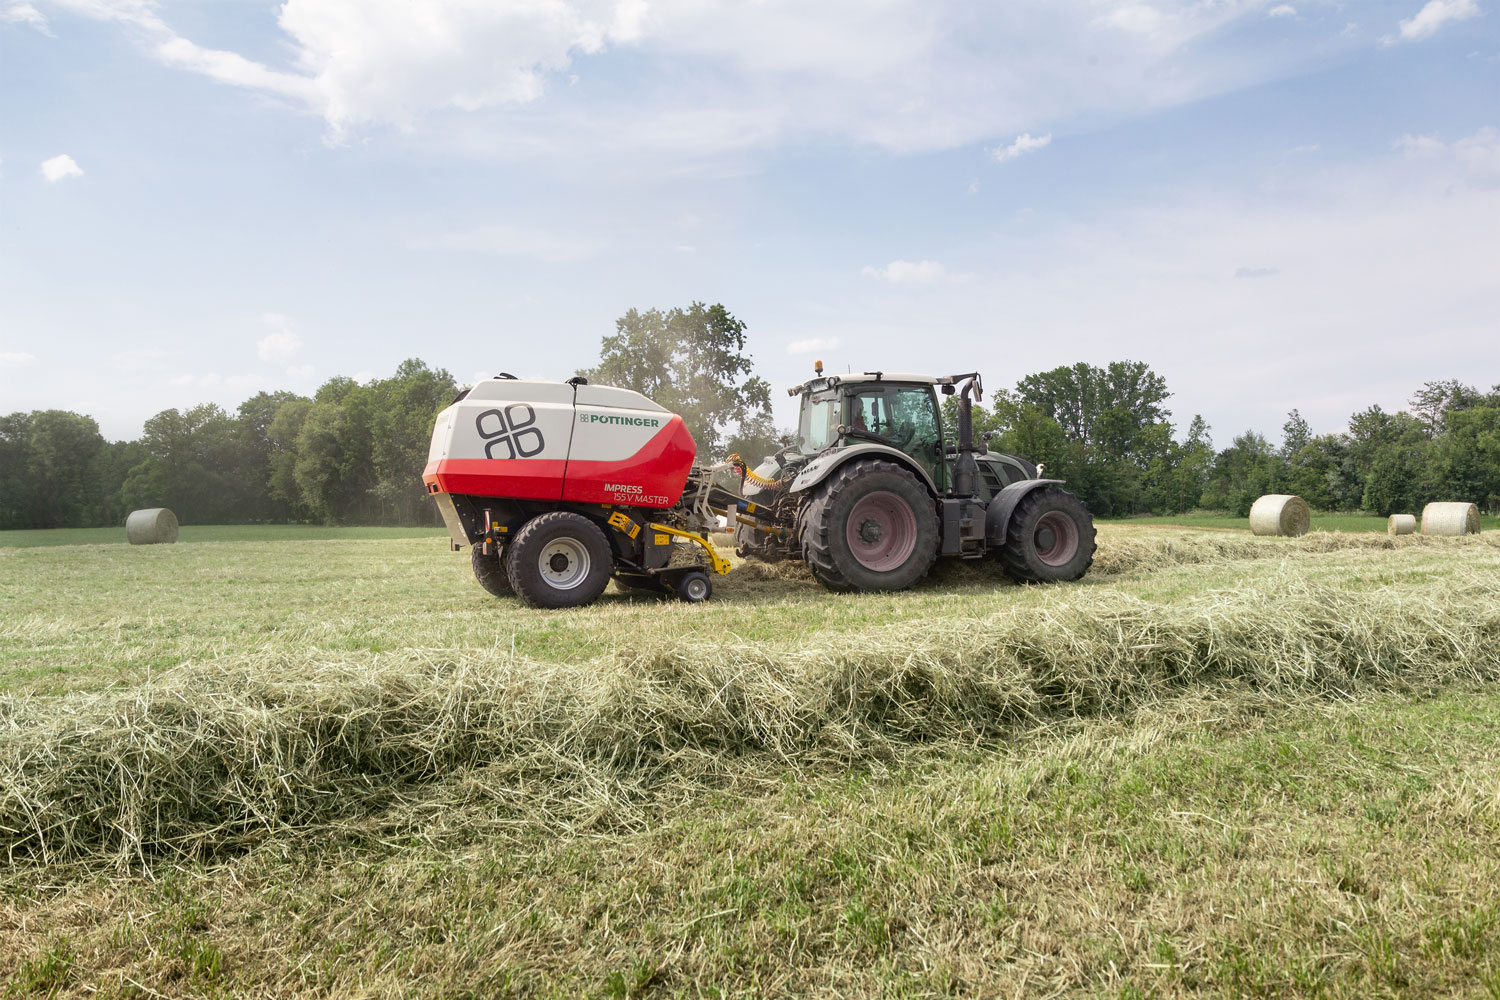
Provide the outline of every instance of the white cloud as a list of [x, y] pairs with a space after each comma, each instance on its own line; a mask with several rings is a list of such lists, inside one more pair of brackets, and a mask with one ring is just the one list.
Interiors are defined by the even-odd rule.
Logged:
[[27, 352], [0, 352], [0, 369], [25, 367], [33, 363], [37, 359], [34, 354]]
[[1051, 133], [1038, 137], [1034, 137], [1028, 133], [1022, 133], [1011, 144], [1005, 147], [987, 150], [996, 162], [1004, 162], [1041, 149], [1049, 145], [1052, 138]]
[[1294, 18], [1298, 15], [1295, 7], [1289, 4], [1279, 4], [1268, 10], [1268, 16], [1274, 18]]
[[[572, 156], [582, 149], [671, 154], [674, 169], [690, 169], [682, 157], [735, 156], [789, 141], [830, 137], [904, 152], [950, 148], [1080, 115], [1147, 112], [1296, 73], [1325, 62], [1358, 39], [1271, 39], [1250, 49], [1232, 24], [1267, 12], [1269, 0], [1015, 0], [975, 5], [957, 0], [757, 0], [510, 0], [503, 4], [455, 0], [285, 0], [276, 16], [289, 62], [281, 68], [201, 46], [171, 29], [152, 0], [50, 0], [74, 12], [127, 26], [154, 58], [169, 65], [291, 101], [324, 119], [333, 138], [382, 128], [421, 131], [424, 150], [440, 139], [453, 148], [493, 156]], [[606, 52], [633, 49], [630, 73], [622, 77]]]
[[276, 313], [265, 313], [262, 320], [273, 329], [257, 341], [257, 351], [259, 359], [264, 362], [275, 363], [286, 363], [301, 350], [304, 342], [290, 329], [287, 317]]
[[315, 372], [314, 366], [310, 364], [296, 366], [290, 366], [286, 369], [288, 376], [301, 380], [306, 380], [311, 378]]
[[374, 372], [367, 370], [361, 370], [354, 373], [351, 377], [354, 382], [363, 385], [375, 380], [378, 376]]
[[840, 345], [840, 339], [836, 337], [827, 338], [821, 337], [815, 337], [791, 342], [787, 347], [787, 353], [793, 355], [800, 355], [823, 351], [836, 350]]
[[1500, 131], [1493, 127], [1484, 127], [1469, 135], [1450, 143], [1434, 136], [1420, 135], [1404, 135], [1393, 144], [1408, 160], [1425, 161], [1444, 165], [1454, 173], [1454, 180], [1482, 184], [1500, 181]]
[[1465, 20], [1479, 15], [1480, 9], [1476, 0], [1429, 0], [1414, 17], [1400, 21], [1399, 29], [1401, 38], [1405, 40], [1420, 40], [1431, 36], [1449, 22]]
[[11, 0], [0, 8], [0, 21], [11, 23], [26, 24], [45, 35], [51, 37], [52, 33], [45, 18], [34, 5], [24, 0]]
[[1272, 277], [1279, 274], [1279, 269], [1273, 267], [1257, 266], [1240, 266], [1235, 269], [1233, 276], [1238, 279], [1252, 279]]
[[69, 154], [61, 154], [41, 162], [40, 170], [44, 178], [50, 183], [56, 183], [64, 179], [83, 175], [83, 171]]
[[416, 249], [434, 251], [453, 251], [535, 259], [551, 263], [575, 262], [593, 256], [605, 248], [604, 240], [594, 237], [573, 236], [546, 229], [504, 225], [489, 225], [465, 232], [448, 234], [417, 240]]
[[897, 259], [882, 267], [865, 266], [861, 272], [864, 276], [876, 278], [895, 284], [933, 284], [963, 276], [950, 276], [942, 264], [933, 260], [908, 261]]

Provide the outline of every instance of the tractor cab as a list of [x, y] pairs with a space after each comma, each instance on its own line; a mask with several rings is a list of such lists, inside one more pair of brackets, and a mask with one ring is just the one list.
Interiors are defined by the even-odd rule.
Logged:
[[836, 445], [872, 442], [901, 451], [924, 472], [938, 492], [947, 492], [950, 469], [945, 461], [941, 416], [934, 387], [939, 380], [929, 376], [898, 374], [870, 373], [816, 379], [797, 388], [803, 392], [795, 450], [810, 458]]

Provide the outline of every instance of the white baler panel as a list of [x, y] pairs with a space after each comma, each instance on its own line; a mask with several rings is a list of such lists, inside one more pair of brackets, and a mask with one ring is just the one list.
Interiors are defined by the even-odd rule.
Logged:
[[448, 457], [449, 449], [449, 430], [454, 413], [457, 408], [457, 403], [443, 410], [436, 419], [431, 439], [428, 458], [428, 462], [439, 461]]
[[580, 406], [586, 406], [643, 410], [655, 412], [668, 412], [664, 407], [640, 393], [632, 390], [608, 386], [600, 386], [584, 384], [577, 387], [576, 403]]
[[511, 402], [518, 402], [573, 405], [574, 387], [563, 383], [536, 380], [516, 379], [489, 379], [477, 383], [466, 396], [464, 402], [472, 400], [503, 400]]
[[[566, 461], [573, 427], [572, 387], [562, 386], [566, 393], [538, 392], [517, 382], [499, 382], [505, 386], [517, 386], [517, 392], [478, 398], [472, 393], [449, 409], [451, 427], [445, 459], [522, 459]], [[496, 383], [480, 383], [488, 387]]]
[[616, 462], [628, 460], [644, 447], [671, 419], [671, 413], [660, 408], [649, 410], [579, 404], [576, 409], [577, 415], [569, 459], [575, 461], [595, 461]]

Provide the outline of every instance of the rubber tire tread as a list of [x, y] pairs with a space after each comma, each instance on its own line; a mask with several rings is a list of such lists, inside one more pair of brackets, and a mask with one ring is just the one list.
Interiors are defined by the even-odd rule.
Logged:
[[471, 546], [471, 565], [475, 578], [482, 587], [493, 596], [502, 597], [514, 596], [514, 591], [509, 581], [505, 565], [497, 548], [490, 556], [484, 556], [482, 543]]
[[[565, 511], [554, 511], [534, 518], [523, 525], [508, 546], [504, 561], [509, 581], [517, 596], [533, 607], [554, 609], [582, 606], [597, 599], [609, 583], [613, 569], [613, 554], [606, 536], [597, 524], [582, 515]], [[563, 533], [582, 541], [589, 550], [591, 565], [588, 579], [572, 590], [558, 590], [550, 586], [541, 576], [537, 568], [536, 549]]]
[[[1020, 583], [1068, 582], [1081, 578], [1092, 564], [1097, 547], [1097, 535], [1091, 515], [1074, 494], [1055, 485], [1033, 490], [1021, 499], [1013, 511], [1007, 527], [1007, 538], [999, 553], [999, 560], [1006, 575]], [[1061, 510], [1070, 514], [1079, 528], [1079, 550], [1084, 557], [1080, 565], [1077, 557], [1069, 567], [1051, 567], [1037, 559], [1029, 538], [1036, 520], [1049, 510]]]
[[[804, 558], [814, 578], [826, 588], [838, 592], [908, 589], [926, 577], [936, 559], [939, 546], [937, 518], [928, 490], [910, 471], [891, 461], [856, 459], [839, 468], [819, 485], [817, 493], [804, 512], [802, 537]], [[834, 509], [843, 506], [850, 510], [860, 497], [877, 489], [898, 493], [911, 506], [916, 520], [918, 537], [912, 555], [900, 571], [891, 571], [899, 582], [891, 584], [880, 581], [874, 573], [859, 565], [847, 547], [844, 524], [830, 525]], [[876, 482], [888, 476], [897, 477], [894, 481]]]

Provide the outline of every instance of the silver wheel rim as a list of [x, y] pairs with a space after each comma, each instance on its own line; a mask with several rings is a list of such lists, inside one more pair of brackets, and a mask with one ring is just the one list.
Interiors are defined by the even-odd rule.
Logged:
[[541, 577], [551, 587], [558, 590], [571, 590], [581, 585], [588, 576], [592, 561], [587, 549], [577, 538], [561, 537], [552, 540], [545, 545], [538, 557], [537, 565]]
[[699, 601], [703, 600], [707, 592], [707, 581], [697, 578], [688, 581], [686, 589], [689, 599], [695, 601]]

